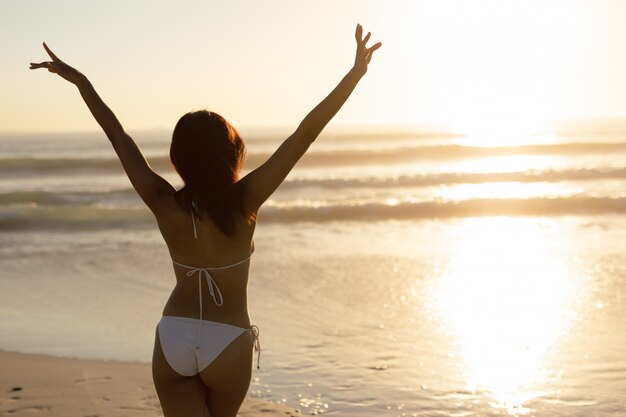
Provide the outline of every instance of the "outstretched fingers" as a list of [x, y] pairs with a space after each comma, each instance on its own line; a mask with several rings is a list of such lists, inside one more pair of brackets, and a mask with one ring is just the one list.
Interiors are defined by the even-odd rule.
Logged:
[[373, 53], [383, 45], [379, 42], [370, 47], [367, 46], [367, 42], [371, 39], [371, 32], [367, 33], [363, 39], [363, 29], [361, 25], [357, 24], [355, 35], [356, 40], [357, 44], [355, 62], [355, 68], [363, 74], [367, 71], [367, 67], [371, 60]]
[[30, 63], [30, 67], [29, 67], [31, 70], [41, 68], [45, 68], [50, 72], [56, 73], [59, 71], [58, 70], [54, 62], [53, 62], [45, 61], [47, 62], [35, 63]]
[[47, 53], [53, 61], [46, 61], [38, 63], [30, 63], [30, 69], [46, 68], [49, 72], [58, 73], [58, 68], [57, 63], [63, 63], [50, 49], [44, 41], [43, 46]]
[[357, 24], [355, 35], [356, 40], [359, 44], [361, 42], [362, 38], [362, 32], [363, 30], [361, 25], [359, 24]]
[[80, 81], [85, 78], [80, 72], [68, 65], [57, 57], [50, 49], [44, 41], [43, 45], [45, 50], [52, 60], [50, 61], [45, 61], [37, 63], [30, 63], [30, 69], [32, 70], [40, 68], [45, 68], [50, 72], [58, 75], [70, 82], [76, 84]]
[[51, 62], [32, 63], [31, 61], [30, 65], [30, 69], [45, 68], [49, 68]]
[[363, 29], [361, 25], [357, 24], [356, 32], [355, 33], [355, 37], [357, 42], [360, 47], [365, 47], [366, 43], [367, 43], [371, 36], [371, 32], [368, 32], [364, 39], [363, 36]]
[[367, 61], [368, 65], [371, 60], [373, 53], [382, 46], [382, 43], [378, 43], [369, 48], [367, 48], [366, 63]]
[[382, 46], [382, 43], [378, 43], [367, 49], [367, 43], [371, 37], [371, 32], [368, 32], [364, 39], [363, 36], [363, 30], [361, 25], [357, 24], [355, 36], [357, 43], [358, 48], [364, 51], [365, 53], [370, 54]]
[[365, 46], [369, 40], [371, 36], [371, 32], [368, 32], [368, 33], [364, 39], [362, 41], [362, 45]]
[[382, 46], [382, 43], [380, 42], [376, 43], [376, 44], [369, 48], [367, 48], [368, 53], [370, 54], [377, 50], [378, 49]]
[[45, 42], [43, 42], [43, 44], [44, 48], [52, 60], [55, 62], [61, 61], [49, 48]]

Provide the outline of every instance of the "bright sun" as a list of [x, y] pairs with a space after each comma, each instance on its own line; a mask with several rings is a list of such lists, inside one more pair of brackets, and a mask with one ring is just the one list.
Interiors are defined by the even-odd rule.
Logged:
[[575, 81], [568, 78], [576, 56], [574, 46], [582, 36], [576, 28], [583, 10], [564, 1], [540, 2], [533, 1], [521, 2], [487, 0], [482, 2], [451, 1], [420, 3], [422, 8], [415, 13], [427, 13], [435, 17], [427, 29], [431, 34], [427, 47], [432, 79], [436, 82], [436, 91], [444, 105], [441, 122], [457, 133], [466, 135], [486, 146], [526, 143], [527, 139], [537, 133], [549, 131], [551, 122], [563, 116], [559, 113], [567, 106], [567, 94], [563, 94], [566, 85], [573, 85]]

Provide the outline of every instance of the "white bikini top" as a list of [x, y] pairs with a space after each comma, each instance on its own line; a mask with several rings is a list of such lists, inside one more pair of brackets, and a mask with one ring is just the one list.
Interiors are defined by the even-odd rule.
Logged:
[[[210, 271], [222, 270], [232, 268], [240, 265], [250, 260], [251, 256], [254, 251], [254, 247], [253, 245], [250, 255], [244, 259], [229, 265], [218, 267], [199, 267], [186, 265], [172, 260], [173, 264], [188, 269], [187, 276], [191, 277], [197, 274], [198, 279], [200, 314], [200, 320], [202, 320], [202, 277], [205, 277], [210, 294], [217, 306], [223, 306], [223, 296], [216, 282], [211, 275]], [[199, 238], [198, 237], [194, 213], [196, 207], [194, 202], [192, 202], [191, 216], [193, 225], [195, 239]]]

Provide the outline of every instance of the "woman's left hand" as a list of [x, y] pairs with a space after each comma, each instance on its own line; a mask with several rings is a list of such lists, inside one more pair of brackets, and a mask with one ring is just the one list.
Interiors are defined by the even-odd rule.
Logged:
[[80, 81], [85, 78], [84, 75], [58, 58], [48, 47], [44, 41], [43, 45], [46, 51], [52, 60], [53, 61], [46, 61], [39, 63], [30, 63], [30, 69], [46, 68], [50, 72], [55, 73], [71, 83], [76, 84]]

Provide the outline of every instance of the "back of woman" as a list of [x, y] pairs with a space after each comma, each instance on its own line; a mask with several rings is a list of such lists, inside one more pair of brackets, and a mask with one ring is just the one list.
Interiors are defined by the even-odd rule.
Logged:
[[[255, 213], [245, 210], [243, 189], [239, 180], [239, 174], [245, 155], [245, 146], [237, 131], [220, 115], [204, 110], [189, 113], [182, 117], [174, 129], [170, 151], [171, 163], [185, 183], [183, 188], [167, 196], [153, 211], [172, 258], [177, 280], [176, 286], [164, 310], [164, 316], [201, 317], [246, 328], [250, 326], [247, 310], [246, 286], [249, 272], [249, 258], [254, 250], [252, 240], [255, 227]], [[211, 295], [209, 302], [203, 303], [203, 309], [199, 315], [199, 302], [196, 307], [189, 303], [190, 295], [204, 289], [205, 293]]]
[[241, 167], [245, 157], [245, 145], [238, 133], [222, 116], [205, 110], [188, 113], [181, 118], [174, 130], [170, 155], [172, 164], [185, 184], [179, 191], [153, 171], [133, 140], [84, 75], [61, 60], [43, 43], [51, 61], [31, 64], [31, 69], [45, 68], [77, 86], [84, 101], [112, 144], [133, 187], [154, 214], [171, 256], [176, 282], [156, 330], [153, 358], [153, 378], [165, 417], [191, 417], [202, 416], [235, 417], [247, 392], [252, 374], [253, 348], [260, 354], [259, 329], [250, 323], [247, 305], [247, 286], [250, 264], [254, 249], [253, 237], [259, 209], [278, 187], [312, 143], [345, 102], [365, 73], [374, 51], [381, 47], [380, 43], [367, 47], [370, 33], [363, 37], [361, 25], [357, 25], [356, 34], [357, 47], [354, 64], [333, 91], [306, 116], [295, 131], [280, 146], [264, 164], [240, 178]]

